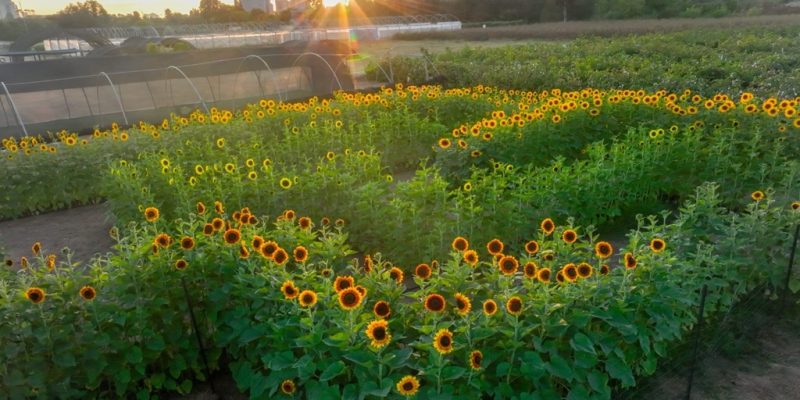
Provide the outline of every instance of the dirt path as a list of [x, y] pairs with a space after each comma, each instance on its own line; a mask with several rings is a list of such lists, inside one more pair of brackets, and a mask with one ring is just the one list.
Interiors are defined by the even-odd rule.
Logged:
[[63, 247], [69, 247], [74, 253], [73, 260], [84, 262], [89, 260], [98, 253], [104, 253], [110, 251], [113, 242], [107, 233], [112, 225], [111, 219], [104, 204], [81, 207], [8, 221], [0, 222], [0, 241], [11, 259], [17, 262], [21, 256], [31, 256], [31, 244], [37, 241], [41, 242], [45, 253], [59, 253]]

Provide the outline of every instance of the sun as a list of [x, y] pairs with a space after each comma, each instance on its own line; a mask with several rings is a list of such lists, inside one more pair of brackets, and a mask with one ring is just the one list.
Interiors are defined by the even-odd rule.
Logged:
[[349, 2], [349, 0], [323, 0], [323, 6], [326, 7], [334, 7], [340, 4], [347, 6]]

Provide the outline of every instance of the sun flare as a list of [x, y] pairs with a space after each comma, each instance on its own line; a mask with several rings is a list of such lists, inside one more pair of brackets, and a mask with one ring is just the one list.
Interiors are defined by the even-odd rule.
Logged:
[[347, 6], [349, 2], [349, 0], [323, 0], [323, 5], [326, 7], [332, 7], [336, 6], [340, 4]]

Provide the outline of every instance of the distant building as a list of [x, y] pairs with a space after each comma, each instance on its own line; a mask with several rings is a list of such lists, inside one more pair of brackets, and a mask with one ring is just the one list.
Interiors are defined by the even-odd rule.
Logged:
[[245, 11], [250, 12], [255, 9], [259, 9], [268, 13], [273, 13], [274, 11], [271, 0], [240, 0], [240, 4]]
[[4, 20], [18, 18], [20, 16], [16, 5], [10, 0], [0, 0], [0, 20]]
[[304, 11], [308, 8], [308, 4], [307, 0], [275, 0], [275, 10], [279, 13], [286, 10], [290, 10], [293, 12], [300, 12]]

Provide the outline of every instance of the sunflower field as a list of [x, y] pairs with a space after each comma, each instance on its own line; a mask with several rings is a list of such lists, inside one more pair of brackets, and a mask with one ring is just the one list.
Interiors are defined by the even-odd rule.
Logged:
[[697, 323], [700, 287], [708, 286], [705, 314], [712, 322], [746, 296], [772, 296], [784, 282], [794, 228], [800, 221], [800, 97], [774, 97], [744, 90], [710, 93], [706, 90], [560, 88], [517, 90], [477, 84], [454, 88], [396, 85], [370, 93], [341, 93], [289, 104], [266, 99], [238, 110], [214, 109], [167, 117], [161, 123], [99, 129], [87, 137], [68, 132], [4, 140], [0, 171], [0, 218], [9, 219], [104, 200], [118, 222], [109, 234], [117, 244], [109, 254], [78, 263], [68, 249], [56, 253], [32, 242], [29, 256], [7, 260], [0, 276], [0, 398], [164, 398], [187, 393], [216, 373], [229, 374], [249, 398], [608, 399], [656, 372]]

